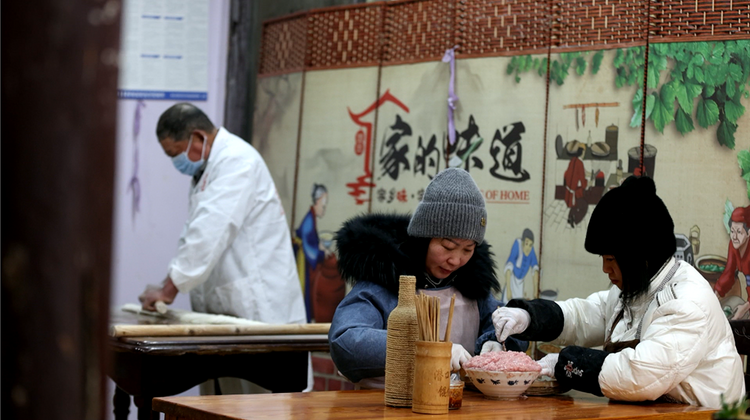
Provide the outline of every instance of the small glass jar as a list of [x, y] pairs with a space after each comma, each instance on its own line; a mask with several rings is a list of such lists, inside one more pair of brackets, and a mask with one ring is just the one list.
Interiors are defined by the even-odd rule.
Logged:
[[452, 381], [450, 385], [449, 402], [449, 410], [453, 410], [460, 409], [462, 405], [464, 384], [462, 381]]

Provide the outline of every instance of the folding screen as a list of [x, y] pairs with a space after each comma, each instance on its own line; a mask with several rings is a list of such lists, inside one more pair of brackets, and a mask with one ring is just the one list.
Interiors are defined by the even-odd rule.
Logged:
[[[712, 1], [589, 0], [560, 2], [533, 0], [405, 0], [316, 10], [265, 24], [254, 142], [268, 162], [285, 205], [298, 249], [302, 249], [303, 226], [312, 226], [328, 265], [322, 266], [300, 253], [300, 274], [310, 306], [318, 302], [318, 321], [327, 319], [345, 290], [335, 271], [335, 246], [331, 235], [348, 218], [364, 212], [413, 212], [431, 176], [450, 165], [468, 169], [483, 191], [489, 212], [486, 240], [493, 246], [504, 297], [563, 299], [584, 296], [610, 286], [598, 256], [586, 253], [583, 246], [588, 220], [599, 199], [629, 175], [643, 173], [652, 176], [673, 217], [679, 257], [695, 265], [712, 284], [717, 281], [733, 248], [728, 231], [733, 210], [750, 205], [750, 117], [744, 116], [750, 88], [750, 0]], [[722, 300], [729, 315], [747, 300], [746, 279], [730, 268], [723, 279], [728, 289]], [[736, 242], [743, 259], [747, 246]], [[449, 96], [456, 108], [449, 114]], [[645, 105], [646, 125], [640, 126]]]

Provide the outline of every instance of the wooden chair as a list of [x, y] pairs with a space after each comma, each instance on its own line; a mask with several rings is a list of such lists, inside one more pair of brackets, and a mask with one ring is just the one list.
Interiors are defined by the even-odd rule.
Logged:
[[[731, 320], [730, 323], [733, 333], [737, 350], [740, 355], [745, 359], [745, 365], [747, 364], [746, 360], [750, 353], [750, 320]], [[746, 393], [750, 398], [750, 374], [745, 370], [744, 375], [746, 389]]]

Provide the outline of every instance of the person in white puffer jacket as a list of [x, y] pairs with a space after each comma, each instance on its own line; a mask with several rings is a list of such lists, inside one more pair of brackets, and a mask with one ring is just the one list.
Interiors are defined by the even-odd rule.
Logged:
[[[574, 389], [622, 401], [670, 401], [720, 409], [722, 396], [728, 402], [738, 401], [745, 393], [742, 361], [737, 352], [731, 328], [708, 282], [689, 264], [673, 257], [676, 249], [673, 221], [664, 203], [656, 194], [655, 183], [648, 177], [630, 177], [621, 186], [605, 194], [593, 212], [588, 226], [585, 244], [586, 251], [603, 256], [603, 269], [613, 284], [609, 290], [592, 294], [586, 299], [574, 298], [559, 302], [515, 299], [492, 314], [498, 340], [502, 342], [509, 336], [523, 340], [547, 341], [566, 346], [559, 354], [550, 354], [541, 359], [542, 373], [555, 377], [564, 390]], [[603, 350], [588, 348], [603, 345]]]

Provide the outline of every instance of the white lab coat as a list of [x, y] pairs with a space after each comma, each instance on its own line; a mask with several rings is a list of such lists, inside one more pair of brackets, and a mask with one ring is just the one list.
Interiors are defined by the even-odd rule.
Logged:
[[268, 169], [259, 153], [245, 141], [221, 127], [216, 136], [204, 171], [197, 183], [193, 180], [189, 202], [189, 215], [180, 238], [177, 255], [170, 263], [169, 275], [180, 292], [190, 292], [192, 308], [196, 311], [236, 316], [268, 323], [302, 323], [306, 321], [304, 303], [295, 264], [289, 230], [280, 200]]
[[[656, 291], [674, 264], [679, 264], [673, 276], [651, 300], [643, 298], [633, 304], [630, 311], [626, 310], [612, 333], [611, 342], [621, 342], [639, 338], [640, 342], [635, 349], [629, 348], [607, 355], [598, 378], [603, 395], [616, 400], [631, 401], [654, 400], [666, 394], [676, 401], [719, 409], [721, 393], [728, 402], [737, 401], [745, 392], [742, 361], [736, 350], [732, 331], [720, 305], [707, 281], [689, 264], [672, 258], [658, 275], [651, 281], [649, 292]], [[569, 299], [558, 303], [564, 313], [564, 327], [562, 333], [554, 342], [558, 344], [574, 344], [588, 347], [602, 345], [617, 315], [623, 308], [619, 289], [614, 286], [609, 290], [593, 294], [586, 299]], [[638, 326], [642, 318], [641, 334], [638, 338]]]

